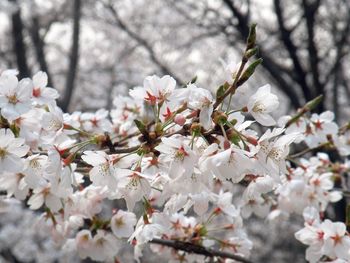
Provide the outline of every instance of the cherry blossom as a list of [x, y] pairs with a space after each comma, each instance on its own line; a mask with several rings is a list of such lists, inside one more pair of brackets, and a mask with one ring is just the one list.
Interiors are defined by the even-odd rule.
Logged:
[[[343, 198], [347, 183], [343, 174], [349, 171], [350, 163], [342, 158], [335, 161], [326, 152], [313, 154], [313, 147], [335, 150], [343, 156], [349, 155], [348, 126], [340, 127], [334, 121], [334, 114], [328, 111], [318, 114], [309, 112], [313, 109], [313, 100], [293, 115], [280, 117], [277, 125], [274, 119], [279, 103], [277, 96], [271, 93], [271, 87], [266, 85], [250, 92], [244, 87], [235, 86], [235, 78], [240, 78], [240, 73], [228, 66], [230, 80], [222, 85], [227, 98], [220, 102], [220, 94], [214, 97], [210, 91], [197, 86], [194, 81], [182, 88], [176, 88], [176, 81], [170, 76], [146, 76], [143, 86], [132, 89], [129, 96], [118, 96], [111, 111], [100, 109], [93, 113], [85, 112], [63, 113], [56, 103], [59, 93], [47, 87], [47, 75], [41, 71], [32, 78], [18, 82], [15, 71], [5, 71], [0, 77], [0, 190], [4, 191], [8, 200], [16, 199], [24, 202], [40, 216], [42, 224], [48, 224], [53, 243], [62, 249], [62, 253], [76, 255], [83, 259], [89, 258], [96, 261], [118, 261], [118, 252], [124, 245], [133, 244], [135, 260], [140, 261], [146, 247], [167, 261], [203, 262], [210, 258], [177, 250], [163, 244], [165, 241], [199, 246], [201, 250], [222, 251], [248, 259], [255, 247], [246, 230], [246, 220], [254, 215], [268, 223], [303, 215], [305, 223], [295, 234], [295, 238], [307, 246], [305, 257], [310, 262], [349, 262], [350, 240], [344, 222], [333, 222], [325, 216], [329, 206]], [[29, 247], [23, 255], [38, 248], [29, 246], [27, 241], [7, 241], [6, 247]], [[0, 199], [0, 213], [5, 206]], [[255, 120], [248, 120], [247, 111]], [[16, 232], [9, 226], [8, 233]]]

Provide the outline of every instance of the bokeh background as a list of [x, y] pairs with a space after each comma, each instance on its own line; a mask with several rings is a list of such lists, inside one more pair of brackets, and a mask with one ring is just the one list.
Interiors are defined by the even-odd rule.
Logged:
[[[153, 74], [173, 76], [180, 85], [190, 81], [194, 76], [198, 76], [198, 85], [213, 91], [225, 80], [225, 64], [238, 63], [247, 37], [250, 23], [257, 22], [259, 54], [264, 60], [254, 77], [246, 85], [255, 89], [269, 82], [283, 101], [279, 113], [290, 113], [321, 93], [326, 97], [316, 111], [333, 110], [339, 123], [349, 120], [350, 112], [350, 0], [138, 0], [0, 0], [0, 72], [6, 69], [19, 69], [19, 78], [31, 76], [41, 69], [49, 74], [49, 86], [56, 88], [61, 94], [58, 104], [65, 111], [94, 111], [100, 108], [113, 109], [113, 97], [118, 94], [127, 94], [129, 88], [142, 84], [144, 77]], [[292, 224], [275, 226], [253, 222], [250, 226], [251, 232], [256, 234], [258, 250], [253, 257], [261, 262], [303, 262], [303, 249], [289, 238], [295, 230]], [[0, 255], [7, 259], [20, 261], [11, 251], [0, 248]], [[261, 235], [261, 228], [266, 230]]]

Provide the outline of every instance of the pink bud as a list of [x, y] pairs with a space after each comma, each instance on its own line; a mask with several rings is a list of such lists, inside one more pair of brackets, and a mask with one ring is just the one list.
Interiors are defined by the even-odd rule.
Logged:
[[174, 122], [179, 125], [182, 126], [185, 124], [186, 120], [184, 117], [185, 116], [180, 115], [176, 115], [174, 119]]
[[225, 140], [223, 144], [225, 150], [229, 149], [231, 147], [231, 143], [227, 140]]

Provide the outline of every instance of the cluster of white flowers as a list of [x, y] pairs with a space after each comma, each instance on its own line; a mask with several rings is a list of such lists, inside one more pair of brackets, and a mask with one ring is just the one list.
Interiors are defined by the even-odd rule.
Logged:
[[[170, 260], [182, 262], [202, 262], [208, 259], [203, 255], [197, 255], [152, 243], [156, 239], [191, 243], [197, 246], [225, 251], [241, 257], [249, 258], [253, 245], [244, 229], [243, 220], [253, 215], [269, 219], [286, 218], [290, 213], [305, 214], [305, 228], [296, 233], [296, 238], [309, 246], [305, 257], [311, 262], [334, 260], [350, 260], [350, 242], [344, 223], [320, 220], [319, 214], [324, 214], [329, 202], [336, 202], [342, 198], [342, 192], [334, 190], [335, 180], [341, 180], [341, 174], [348, 170], [348, 164], [332, 163], [325, 153], [309, 159], [295, 157], [289, 153], [291, 144], [307, 145], [311, 148], [325, 146], [335, 148], [343, 156], [350, 154], [350, 150], [346, 136], [346, 129], [340, 129], [333, 121], [333, 114], [328, 112], [308, 117], [306, 108], [298, 117], [284, 116], [277, 123], [273, 117], [279, 104], [277, 96], [272, 94], [269, 84], [260, 88], [253, 94], [233, 93], [233, 101], [242, 101], [244, 105], [234, 106], [225, 112], [215, 105], [216, 99], [208, 90], [198, 87], [193, 83], [179, 89], [171, 76], [150, 76], [145, 79], [143, 87], [132, 88], [129, 97], [117, 97], [114, 102], [115, 107], [111, 112], [101, 109], [94, 113], [64, 113], [56, 106], [57, 92], [47, 86], [47, 75], [40, 71], [32, 79], [17, 80], [15, 71], [4, 71], [0, 77], [0, 190], [5, 191], [8, 198], [13, 197], [24, 202], [30, 209], [38, 211], [48, 221], [56, 243], [68, 253], [74, 251], [81, 257], [101, 261], [115, 261], [122, 242], [130, 242], [134, 247], [136, 260], [142, 256], [142, 249], [151, 242], [151, 250]], [[101, 213], [107, 200], [125, 200], [126, 208], [114, 207], [107, 213]], [[244, 191], [239, 200], [234, 201], [233, 194]], [[257, 131], [259, 126], [268, 126], [262, 134]]]

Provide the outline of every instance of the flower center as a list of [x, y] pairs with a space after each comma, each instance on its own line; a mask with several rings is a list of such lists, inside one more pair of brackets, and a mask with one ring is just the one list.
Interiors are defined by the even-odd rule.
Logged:
[[282, 150], [277, 148], [272, 148], [270, 152], [268, 153], [268, 157], [269, 157], [274, 160], [277, 161], [281, 160], [282, 158]]
[[62, 127], [62, 123], [58, 120], [54, 119], [51, 119], [49, 123], [49, 130], [53, 130], [57, 131], [58, 130]]
[[40, 97], [41, 93], [41, 92], [40, 88], [34, 88], [32, 93], [33, 97]]
[[176, 151], [175, 155], [175, 159], [183, 161], [186, 155], [187, 157], [188, 155], [188, 154], [185, 150], [183, 146], [182, 146]]
[[7, 96], [9, 103], [16, 105], [14, 104], [18, 103], [19, 99], [18, 101], [16, 94], [12, 94], [14, 95]]
[[0, 148], [0, 159], [4, 159], [7, 153], [6, 149], [2, 148]]
[[124, 224], [123, 218], [121, 217], [122, 218], [117, 218], [115, 221], [115, 225], [119, 228], [123, 226]]
[[256, 113], [261, 113], [265, 111], [266, 109], [266, 107], [264, 106], [265, 105], [259, 102], [258, 102], [256, 103], [255, 103], [253, 108], [252, 111]]

